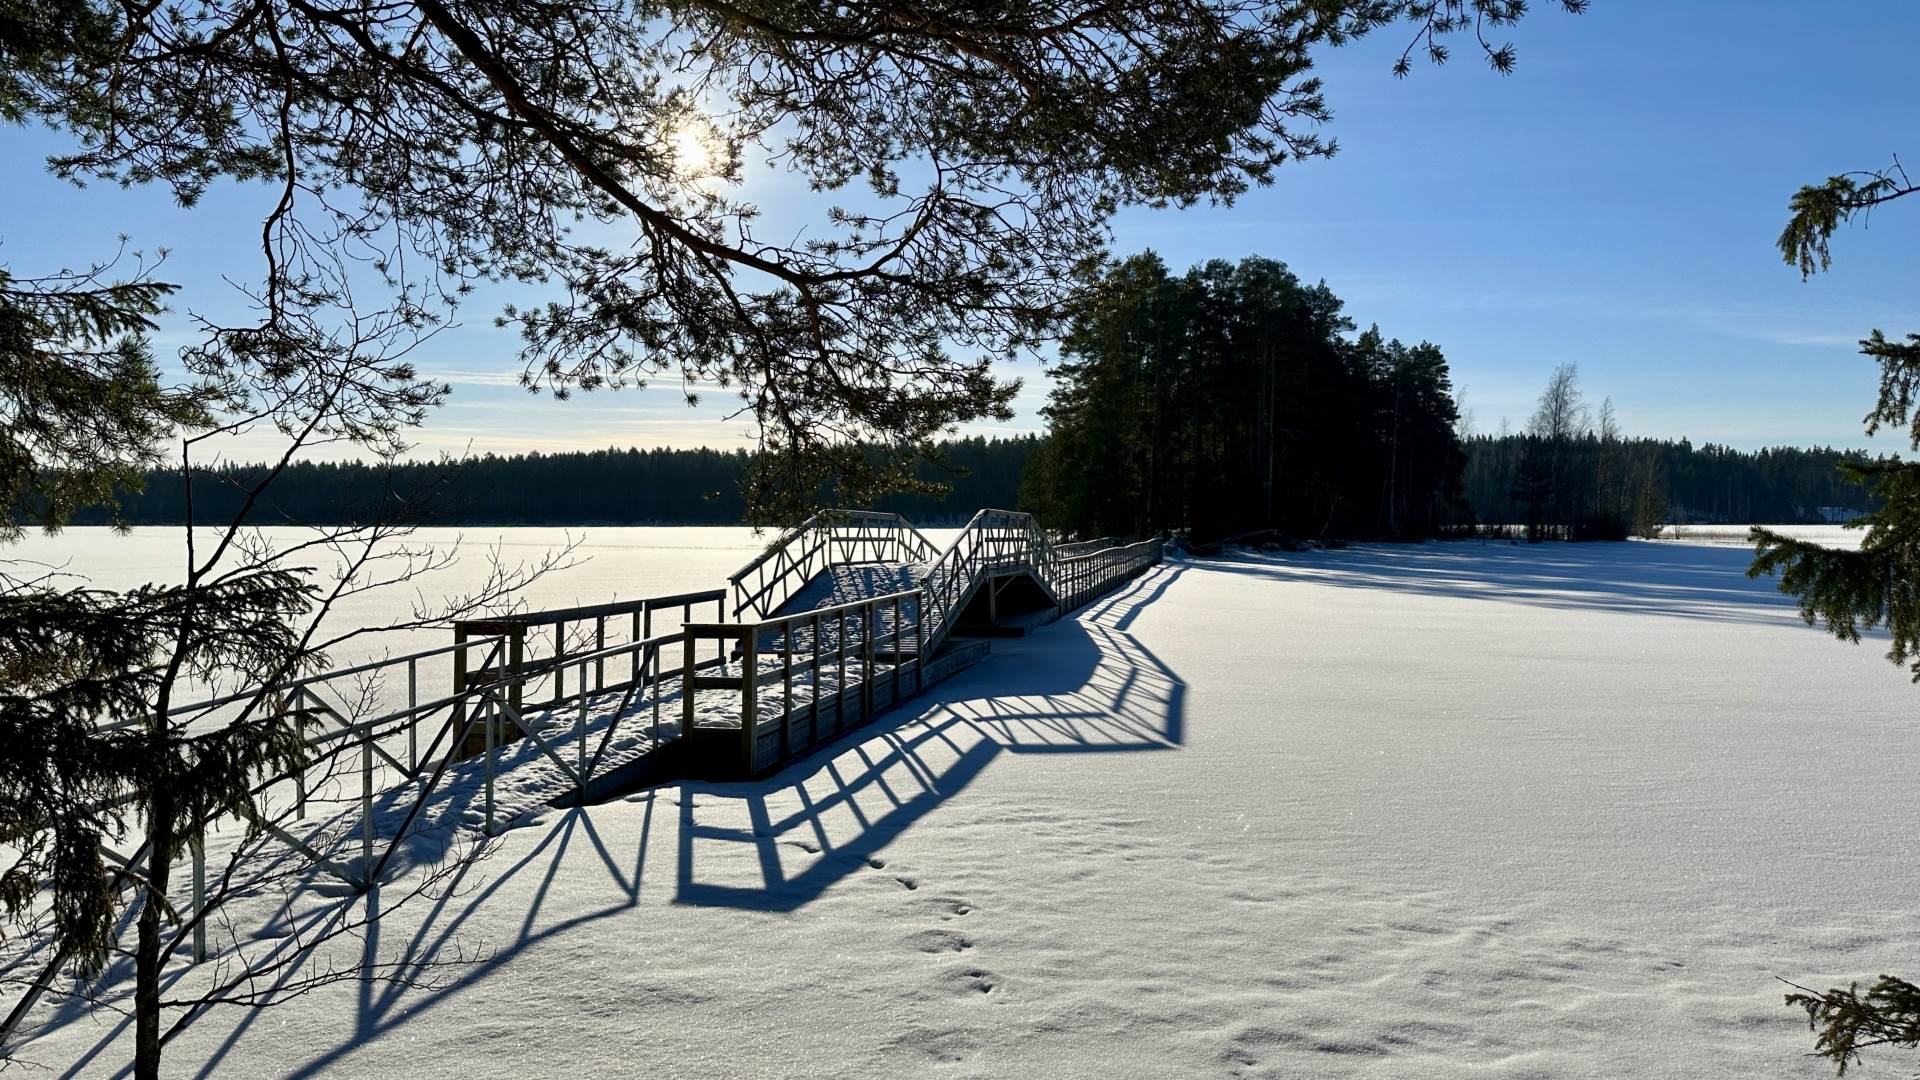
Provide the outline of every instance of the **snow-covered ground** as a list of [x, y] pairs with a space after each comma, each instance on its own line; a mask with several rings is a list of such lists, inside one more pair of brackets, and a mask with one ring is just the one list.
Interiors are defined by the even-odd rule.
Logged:
[[[1660, 538], [1695, 543], [1729, 544], [1751, 549], [1752, 545], [1750, 538], [1751, 525], [1669, 525], [1660, 529]], [[1812, 525], [1785, 524], [1761, 526], [1778, 534], [1831, 547], [1857, 548], [1864, 535], [1864, 530], [1839, 524]]]
[[[1816, 1077], [1804, 1024], [1782, 1007], [1780, 976], [1817, 985], [1920, 969], [1915, 690], [1874, 644], [1851, 649], [1802, 624], [1769, 583], [1747, 580], [1743, 549], [1683, 543], [1381, 547], [1168, 564], [1084, 613], [1019, 642], [843, 743], [761, 784], [674, 786], [586, 810], [551, 811], [512, 831], [456, 897], [395, 911], [373, 946], [381, 956], [476, 947], [492, 956], [434, 992], [343, 984], [271, 1010], [214, 1012], [171, 1046], [174, 1075], [486, 1077], [1209, 1077]], [[42, 1033], [19, 1052], [56, 1073], [112, 1074], [129, 1056], [120, 1017], [101, 1009]]]

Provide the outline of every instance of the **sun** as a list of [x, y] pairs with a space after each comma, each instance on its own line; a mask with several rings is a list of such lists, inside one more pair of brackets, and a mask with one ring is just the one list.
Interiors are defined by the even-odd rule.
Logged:
[[690, 120], [676, 126], [669, 140], [674, 174], [682, 181], [696, 184], [716, 177], [718, 166], [716, 142], [709, 125], [697, 120]]

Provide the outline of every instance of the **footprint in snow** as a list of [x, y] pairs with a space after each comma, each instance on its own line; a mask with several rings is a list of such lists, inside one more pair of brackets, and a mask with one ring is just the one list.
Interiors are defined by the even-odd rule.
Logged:
[[963, 952], [973, 947], [973, 942], [964, 935], [953, 931], [933, 929], [918, 932], [906, 936], [902, 942], [919, 951], [930, 954]]
[[950, 971], [941, 978], [943, 982], [950, 990], [967, 995], [974, 994], [985, 995], [993, 993], [998, 987], [997, 977], [984, 970], [975, 968]]

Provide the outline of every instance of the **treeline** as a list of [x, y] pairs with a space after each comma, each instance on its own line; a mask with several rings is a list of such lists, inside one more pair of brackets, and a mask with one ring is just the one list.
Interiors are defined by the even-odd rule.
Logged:
[[[1444, 357], [1431, 345], [1406, 347], [1369, 330], [1352, 341], [1327, 336], [1348, 325], [1325, 286], [1303, 287], [1277, 263], [1251, 260], [1236, 267], [1217, 262], [1176, 280], [1142, 266], [1121, 267], [1099, 314], [1074, 325], [1051, 406], [1052, 435], [953, 439], [937, 447], [945, 467], [922, 463], [918, 477], [951, 486], [947, 496], [895, 494], [877, 506], [927, 525], [957, 524], [984, 506], [1030, 509], [1048, 526], [1090, 536], [1185, 531], [1203, 540], [1266, 528], [1297, 537], [1411, 537], [1460, 534], [1475, 525], [1516, 526], [1540, 538], [1602, 539], [1650, 532], [1665, 523], [1814, 522], [1832, 511], [1871, 509], [1870, 496], [1835, 467], [1865, 455], [1826, 448], [1741, 451], [1717, 445], [1622, 436], [1607, 404], [1593, 417], [1581, 401], [1573, 368], [1558, 371], [1543, 400], [1558, 398], [1524, 433], [1456, 438]], [[249, 520], [333, 524], [370, 519], [384, 501], [431, 491], [426, 521], [442, 524], [739, 524], [751, 452], [701, 448], [483, 455], [450, 462], [302, 462], [291, 465]], [[198, 520], [229, 520], [264, 466], [225, 465], [195, 473], [194, 498]], [[178, 472], [154, 471], [139, 492], [122, 492], [122, 519], [134, 525], [184, 522], [186, 497]], [[108, 515], [98, 508], [75, 516], [78, 524], [104, 524]]]
[[[752, 453], [701, 448], [482, 455], [454, 461], [410, 461], [388, 466], [359, 462], [299, 462], [290, 466], [248, 518], [254, 525], [286, 522], [333, 524], [367, 520], [402, 498], [420, 502], [432, 524], [738, 524], [746, 514], [741, 484], [753, 462]], [[944, 498], [912, 493], [888, 497], [879, 507], [931, 525], [965, 518], [981, 507], [1011, 507], [1017, 500], [1021, 475], [1039, 440], [1034, 435], [1003, 439], [960, 438], [938, 444], [939, 464], [921, 463], [918, 477], [950, 486]], [[246, 491], [264, 474], [262, 465], [227, 465], [195, 471], [193, 490], [195, 519], [226, 521], [241, 510]], [[122, 493], [121, 517], [130, 524], [180, 524], [186, 520], [186, 488], [178, 471], [147, 473], [143, 491]], [[109, 519], [103, 509], [75, 516], [78, 524], [101, 524]]]
[[1029, 467], [1021, 502], [1050, 526], [1085, 535], [1185, 532], [1202, 541], [1262, 530], [1304, 537], [1425, 537], [1464, 523], [1468, 514], [1459, 484], [1464, 458], [1454, 430], [1457, 416], [1446, 359], [1433, 344], [1403, 345], [1371, 329], [1349, 340], [1355, 325], [1326, 284], [1308, 285], [1274, 260], [1212, 261], [1176, 277], [1152, 252], [1113, 265], [1069, 322], [1049, 406], [1050, 435]]
[[[1781, 447], [1746, 452], [1710, 443], [1695, 447], [1690, 441], [1625, 438], [1612, 447], [1595, 432], [1584, 434], [1568, 448], [1577, 463], [1575, 471], [1597, 487], [1609, 457], [1618, 462], [1636, 500], [1644, 498], [1648, 512], [1628, 529], [1671, 523], [1814, 523], [1825, 521], [1833, 511], [1863, 511], [1874, 505], [1864, 487], [1839, 474], [1841, 461], [1863, 462], [1870, 459], [1859, 451]], [[1470, 437], [1466, 442], [1467, 465], [1463, 484], [1477, 520], [1495, 524], [1525, 524], [1527, 506], [1514, 493], [1514, 478], [1531, 437], [1522, 435]]]
[[1625, 436], [1619, 427], [1609, 398], [1594, 415], [1584, 403], [1575, 366], [1565, 365], [1555, 371], [1523, 433], [1468, 437], [1462, 485], [1476, 521], [1485, 525], [1518, 527], [1533, 539], [1620, 539], [1630, 535], [1651, 535], [1667, 523], [1816, 523], [1871, 508], [1873, 502], [1865, 488], [1841, 474], [1841, 461], [1866, 462], [1864, 453], [1823, 448], [1771, 448], [1748, 452], [1716, 445]]

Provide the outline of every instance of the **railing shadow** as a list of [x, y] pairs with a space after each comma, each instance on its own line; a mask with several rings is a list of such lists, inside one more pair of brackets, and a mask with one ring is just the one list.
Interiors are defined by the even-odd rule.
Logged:
[[[1000, 654], [764, 781], [738, 784], [686, 784], [630, 797], [644, 806], [634, 847], [611, 846], [594, 824], [595, 807], [552, 810], [543, 833], [503, 869], [490, 863], [459, 866], [457, 878], [394, 925], [375, 923], [356, 945], [364, 963], [405, 961], [426, 972], [451, 962], [429, 993], [402, 982], [364, 981], [355, 990], [351, 1029], [340, 1041], [285, 1072], [296, 1079], [336, 1075], [365, 1043], [436, 1011], [459, 1006], [465, 994], [508, 969], [515, 957], [561, 935], [586, 930], [639, 906], [655, 834], [678, 805], [676, 903], [773, 911], [799, 909], [842, 879], [874, 866], [876, 853], [969, 784], [1001, 755], [1147, 752], [1178, 749], [1184, 741], [1185, 682], [1126, 630], [1140, 607], [1161, 593], [1181, 568], [1162, 564], [1080, 615], [999, 647]], [[247, 1037], [271, 1037], [270, 1009], [243, 1012], [187, 1075], [222, 1075]], [[123, 1048], [127, 1023], [105, 1029], [61, 1075], [76, 1075]], [[538, 876], [512, 936], [499, 935], [508, 922], [484, 912], [528, 889], [529, 875]], [[436, 830], [407, 863], [424, 868], [443, 855], [449, 837]], [[440, 820], [449, 824], [471, 814], [471, 792], [450, 792]], [[597, 884], [576, 877], [582, 839], [606, 878]], [[566, 915], [541, 920], [563, 873], [568, 873]], [[715, 810], [749, 822], [746, 830], [713, 824]], [[745, 867], [745, 880], [708, 879], [702, 873]], [[378, 889], [347, 904], [381, 904], [389, 899]], [[484, 948], [484, 962], [468, 964], [474, 945]], [[310, 908], [301, 917], [326, 917]]]
[[677, 902], [783, 912], [802, 907], [841, 879], [874, 866], [874, 855], [937, 807], [963, 790], [1003, 754], [1120, 753], [1176, 749], [1184, 742], [1184, 681], [1127, 631], [1139, 607], [1161, 593], [1182, 568], [1162, 565], [1074, 620], [1061, 621], [1020, 642], [997, 646], [1000, 655], [857, 731], [859, 742], [824, 748], [761, 783], [688, 784], [680, 804]]
[[[424, 916], [396, 946], [383, 946], [377, 921], [361, 945], [365, 963], [405, 960], [425, 972], [447, 963], [447, 977], [428, 994], [413, 993], [409, 982], [362, 981], [356, 996], [352, 1032], [345, 1040], [286, 1073], [289, 1079], [337, 1075], [347, 1057], [367, 1041], [431, 1011], [454, 1005], [463, 993], [503, 971], [514, 957], [541, 943], [618, 915], [638, 905], [655, 817], [653, 798], [649, 795], [631, 865], [619, 860], [594, 826], [590, 807], [555, 811], [561, 817], [532, 848], [504, 870], [481, 879], [482, 870], [462, 867], [474, 880], [470, 888], [450, 887], [435, 899]], [[577, 915], [542, 924], [539, 917], [574, 846], [584, 836], [611, 885], [611, 902]], [[484, 939], [485, 952], [475, 964], [466, 951], [472, 944], [464, 935], [476, 916], [528, 873], [541, 876], [512, 940]], [[237, 1023], [194, 1076], [212, 1078], [249, 1029], [266, 1014], [254, 1010]], [[360, 902], [379, 903], [378, 892]]]

